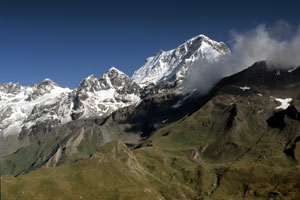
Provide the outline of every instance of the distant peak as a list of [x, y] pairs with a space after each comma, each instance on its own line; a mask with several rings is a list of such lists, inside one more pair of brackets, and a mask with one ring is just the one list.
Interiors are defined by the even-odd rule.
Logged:
[[117, 72], [119, 74], [126, 74], [115, 67], [113, 66], [106, 72], [108, 73], [113, 72]]
[[215, 44], [219, 44], [222, 42], [218, 42], [214, 40], [203, 34], [200, 34], [186, 41], [185, 43], [193, 42], [194, 41], [200, 39], [205, 42], [207, 42], [212, 45]]
[[52, 79], [46, 78], [40, 83], [38, 84], [41, 85], [51, 85], [58, 86], [58, 84], [51, 80]]
[[203, 34], [200, 34], [194, 37], [195, 38], [200, 38], [211, 39], [209, 37]]
[[48, 78], [46, 78], [42, 81], [44, 82], [45, 81], [51, 81], [52, 83], [52, 80]]
[[98, 79], [93, 75], [95, 74], [92, 74], [82, 80], [79, 85], [85, 85], [90, 82], [93, 82]]
[[204, 40], [212, 40], [210, 38], [203, 34], [198, 34], [200, 35], [197, 35], [187, 40], [185, 43], [196, 40], [200, 38]]
[[112, 66], [108, 71], [114, 70], [118, 70], [116, 67]]
[[113, 66], [111, 68], [110, 67], [108, 71], [120, 71], [120, 70]]
[[7, 93], [12, 93], [16, 94], [17, 93], [21, 90], [22, 86], [18, 83], [14, 83], [11, 82], [7, 83], [0, 84], [0, 91]]
[[93, 75], [95, 74], [92, 74], [90, 75], [83, 80], [95, 79], [96, 77]]
[[20, 85], [20, 83], [6, 82], [8, 83], [4, 83], [0, 84], [0, 86], [13, 86]]

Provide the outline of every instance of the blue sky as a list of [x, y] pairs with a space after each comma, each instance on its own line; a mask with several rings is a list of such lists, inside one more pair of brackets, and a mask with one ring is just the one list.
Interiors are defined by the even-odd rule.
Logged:
[[262, 23], [271, 24], [279, 20], [284, 20], [297, 27], [300, 23], [299, 12], [300, 2], [295, 0], [275, 1], [184, 1], [119, 1], [65, 0], [0, 0], [0, 83], [7, 82], [19, 82], [23, 85], [29, 85], [41, 81], [45, 78], [50, 78], [62, 86], [76, 87], [82, 79], [91, 74], [99, 77], [113, 65], [131, 76], [135, 70], [142, 66], [146, 58], [154, 55], [161, 49], [166, 50], [173, 49], [195, 35], [204, 34], [217, 41], [229, 42], [231, 30], [243, 31], [250, 29]]

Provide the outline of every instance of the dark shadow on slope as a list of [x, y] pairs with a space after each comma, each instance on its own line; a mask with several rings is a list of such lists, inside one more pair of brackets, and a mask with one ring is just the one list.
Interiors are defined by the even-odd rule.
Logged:
[[300, 121], [300, 114], [295, 107], [295, 106], [291, 105], [293, 106], [289, 106], [286, 110], [279, 111], [274, 113], [275, 114], [268, 119], [267, 118], [267, 123], [269, 127], [273, 128], [277, 128], [281, 130], [286, 126], [285, 119], [285, 117], [287, 117], [291, 119]]
[[230, 113], [228, 118], [227, 121], [225, 129], [225, 131], [228, 131], [232, 128], [234, 120], [237, 114], [237, 111], [236, 104], [233, 104], [232, 108], [229, 110], [229, 114]]
[[185, 117], [200, 109], [211, 97], [208, 95], [200, 97], [191, 97], [187, 99], [182, 105], [176, 108], [172, 107], [174, 105], [184, 98], [186, 96], [167, 95], [165, 96], [156, 96], [147, 98], [136, 107], [127, 107], [116, 111], [110, 116], [111, 120], [109, 121], [115, 121], [119, 123], [129, 124], [133, 125], [126, 130], [129, 132], [141, 132], [141, 136], [146, 139], [156, 130], [164, 126], [169, 123], [177, 121]]
[[273, 113], [275, 114], [268, 119], [266, 121], [269, 127], [273, 128], [277, 128], [281, 130], [286, 126], [286, 124], [284, 120], [285, 114], [285, 112], [284, 111], [280, 111], [275, 113]]
[[288, 148], [285, 150], [284, 151], [285, 154], [295, 160], [295, 155], [294, 151], [296, 147], [296, 143], [299, 142], [300, 142], [300, 136], [298, 136], [294, 141], [294, 143], [290, 146], [292, 147]]

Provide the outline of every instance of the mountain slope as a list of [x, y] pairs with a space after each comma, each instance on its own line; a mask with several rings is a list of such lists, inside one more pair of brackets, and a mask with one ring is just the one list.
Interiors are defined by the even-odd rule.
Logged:
[[[7, 188], [5, 184], [7, 182], [11, 183], [17, 181], [17, 179], [10, 177], [4, 180], [3, 195], [3, 199], [11, 199], [12, 195], [9, 193], [14, 193], [14, 197], [18, 199], [51, 199], [55, 198], [70, 199], [147, 199], [162, 199], [160, 194], [154, 190], [150, 184], [144, 181], [146, 179], [147, 173], [145, 169], [139, 164], [139, 162], [133, 153], [122, 143], [118, 141], [114, 141], [104, 146], [90, 158], [84, 162], [81, 161], [56, 168], [46, 168], [38, 170], [29, 175], [22, 176], [22, 180], [20, 186]], [[50, 177], [45, 177], [45, 171]], [[86, 188], [87, 184], [91, 186], [91, 188]], [[59, 168], [59, 172], [55, 170]], [[31, 190], [34, 186], [35, 190]], [[30, 183], [31, 184], [24, 184], [22, 183]]]
[[[164, 125], [160, 127], [156, 126], [144, 142], [130, 151], [122, 145], [112, 150], [118, 142], [105, 145], [98, 151], [103, 153], [98, 162], [92, 162], [93, 158], [55, 168], [47, 168], [16, 177], [4, 177], [5, 186], [4, 194], [7, 198], [22, 197], [27, 200], [39, 195], [45, 199], [48, 192], [64, 195], [69, 199], [73, 193], [65, 193], [59, 189], [70, 182], [86, 191], [90, 191], [90, 195], [98, 194], [97, 191], [107, 194], [112, 194], [101, 186], [103, 184], [113, 189], [118, 187], [123, 189], [113, 191], [120, 199], [133, 198], [127, 191], [145, 191], [137, 193], [139, 198], [148, 198], [150, 194], [152, 198], [171, 199], [299, 199], [300, 195], [299, 175], [300, 157], [299, 139], [300, 135], [300, 92], [299, 68], [291, 72], [279, 69], [281, 76], [277, 75], [278, 69], [269, 69], [265, 62], [260, 62], [239, 73], [221, 80], [206, 97], [188, 97], [178, 108], [171, 107], [180, 99], [166, 99], [166, 104], [160, 103], [165, 112], [173, 110], [180, 112], [185, 109], [186, 114], [178, 120], [172, 121], [173, 114], [163, 116]], [[115, 112], [107, 121], [113, 120], [130, 121], [136, 119], [131, 113], [142, 113], [146, 107], [137, 106], [132, 112]], [[50, 179], [55, 174], [69, 174], [74, 174], [73, 178], [59, 175], [47, 190], [34, 190], [41, 181]], [[92, 173], [97, 181], [91, 181], [86, 186], [80, 185], [82, 180], [89, 179], [90, 175], [82, 176], [94, 170], [98, 173]], [[281, 104], [278, 99], [293, 98], [287, 109], [278, 108]], [[96, 175], [103, 172], [112, 173], [109, 180], [99, 178], [106, 175]], [[113, 158], [117, 158], [125, 163], [119, 166]], [[274, 119], [276, 123], [269, 123], [270, 119]], [[283, 122], [285, 126], [275, 126]], [[34, 180], [33, 184], [27, 184], [30, 180]], [[131, 183], [141, 183], [132, 187]], [[79, 169], [78, 173], [74, 173], [74, 169]], [[158, 104], [152, 99], [153, 105]], [[125, 176], [128, 182], [123, 182]], [[114, 198], [105, 196], [104, 199]], [[81, 195], [75, 191], [76, 196]], [[132, 162], [127, 159], [133, 158]]]

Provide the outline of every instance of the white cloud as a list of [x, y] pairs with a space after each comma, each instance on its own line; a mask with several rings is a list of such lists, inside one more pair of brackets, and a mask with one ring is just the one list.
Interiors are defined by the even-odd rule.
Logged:
[[189, 89], [197, 88], [201, 94], [206, 93], [222, 78], [238, 72], [250, 66], [255, 62], [265, 60], [270, 68], [274, 67], [279, 68], [290, 68], [300, 65], [300, 28], [293, 32], [294, 28], [286, 22], [282, 21], [279, 21], [272, 26], [268, 27], [263, 24], [258, 26], [253, 30], [247, 31], [243, 33], [239, 33], [235, 31], [231, 31], [232, 41], [232, 55], [221, 57], [217, 62], [209, 62], [200, 58], [191, 66], [188, 74], [183, 85]]

